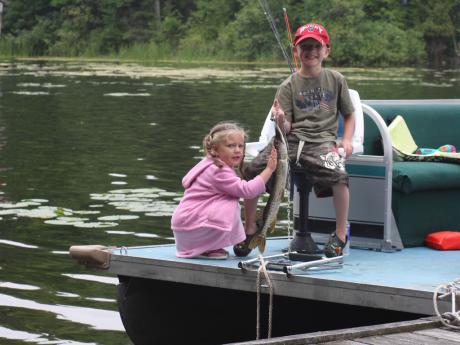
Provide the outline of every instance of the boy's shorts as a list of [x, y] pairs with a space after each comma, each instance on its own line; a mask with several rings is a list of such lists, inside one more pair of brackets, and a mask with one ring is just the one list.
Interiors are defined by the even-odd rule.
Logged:
[[[305, 171], [306, 177], [313, 186], [315, 193], [318, 197], [327, 197], [332, 196], [332, 186], [340, 183], [348, 185], [348, 175], [345, 169], [344, 160], [339, 156], [335, 142], [317, 143], [305, 143], [302, 149], [297, 165], [296, 165], [299, 140], [292, 135], [288, 137], [288, 152], [291, 164], [291, 168], [298, 169], [297, 166]], [[252, 179], [265, 169], [268, 155], [272, 149], [270, 143], [265, 149], [261, 151], [257, 157], [253, 159], [244, 170], [244, 177], [247, 179]], [[268, 191], [270, 192], [271, 180], [267, 184]]]

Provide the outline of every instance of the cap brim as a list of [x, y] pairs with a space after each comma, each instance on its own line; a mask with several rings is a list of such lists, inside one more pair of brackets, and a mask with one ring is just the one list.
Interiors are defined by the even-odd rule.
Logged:
[[305, 35], [299, 38], [296, 42], [294, 46], [296, 46], [303, 41], [309, 38], [315, 39], [315, 40], [319, 42], [323, 45], [324, 45], [326, 44], [323, 39], [320, 36], [312, 34], [310, 35]]

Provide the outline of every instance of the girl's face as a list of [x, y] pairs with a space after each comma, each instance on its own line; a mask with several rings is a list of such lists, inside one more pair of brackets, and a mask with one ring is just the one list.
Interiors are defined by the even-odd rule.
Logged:
[[237, 132], [233, 132], [226, 136], [226, 137], [221, 143], [217, 145], [216, 149], [216, 153], [220, 160], [229, 166], [233, 168], [238, 167], [241, 162], [243, 158], [244, 152], [244, 137], [243, 133]]

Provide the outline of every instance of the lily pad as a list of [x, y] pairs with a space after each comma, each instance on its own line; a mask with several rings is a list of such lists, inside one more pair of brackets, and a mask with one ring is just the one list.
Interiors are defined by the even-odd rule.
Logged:
[[[99, 214], [100, 212], [101, 211], [93, 210], [76, 210], [78, 211], [73, 211], [74, 214], [83, 214], [81, 215], [90, 214]], [[100, 205], [101, 207], [104, 205]], [[95, 206], [91, 206], [89, 207], [93, 207]]]
[[81, 228], [100, 228], [113, 227], [118, 226], [118, 223], [110, 222], [90, 222], [86, 223], [82, 222], [76, 222], [78, 223], [74, 223], [73, 226]]
[[0, 203], [0, 208], [19, 208], [28, 207], [30, 204], [27, 202], [20, 202], [18, 203]]
[[98, 220], [103, 221], [113, 221], [126, 220], [137, 219], [140, 217], [136, 215], [111, 215], [113, 216], [108, 216], [98, 217]]
[[30, 210], [23, 210], [17, 213], [18, 216], [21, 217], [37, 218], [42, 219], [49, 219], [57, 217], [57, 215], [55, 211], [50, 209], [34, 209]]

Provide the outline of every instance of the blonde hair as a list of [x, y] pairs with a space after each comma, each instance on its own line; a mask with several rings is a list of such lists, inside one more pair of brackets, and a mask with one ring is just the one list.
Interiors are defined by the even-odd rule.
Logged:
[[[246, 131], [241, 127], [237, 124], [233, 122], [220, 122], [211, 128], [210, 132], [204, 137], [203, 142], [204, 154], [211, 157], [216, 165], [221, 168], [223, 167], [223, 163], [217, 155], [216, 151], [217, 147], [225, 141], [228, 136], [234, 133], [238, 133], [242, 134], [245, 141], [246, 141], [247, 137]], [[239, 165], [238, 169], [241, 173], [244, 157], [244, 151], [243, 154], [243, 159]]]

